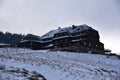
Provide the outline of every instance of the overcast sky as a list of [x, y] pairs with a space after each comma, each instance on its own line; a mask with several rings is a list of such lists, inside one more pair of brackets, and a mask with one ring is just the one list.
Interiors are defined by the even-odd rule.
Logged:
[[0, 30], [5, 31], [3, 32], [7, 31], [15, 33], [21, 33], [25, 34], [30, 33], [36, 34], [41, 36], [42, 35], [50, 30], [58, 28], [59, 26], [63, 27], [73, 25], [73, 24], [76, 25], [86, 24], [90, 26], [99, 31], [101, 39], [101, 41], [105, 44], [105, 48], [113, 49], [111, 50], [114, 52], [120, 52], [120, 9], [120, 0], [0, 0]]

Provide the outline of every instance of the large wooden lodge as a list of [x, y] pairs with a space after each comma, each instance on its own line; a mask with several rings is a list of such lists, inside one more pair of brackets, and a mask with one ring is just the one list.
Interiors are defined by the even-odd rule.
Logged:
[[24, 47], [34, 49], [36, 50], [41, 49], [45, 49], [60, 50], [69, 51], [82, 52], [99, 53], [104, 53], [104, 45], [101, 41], [100, 43], [100, 37], [98, 31], [86, 25], [81, 25], [77, 26], [73, 25], [72, 26], [63, 28], [59, 28], [55, 30], [53, 30], [49, 32], [42, 36], [41, 37], [30, 34], [26, 35], [19, 44], [16, 45], [19, 47]]

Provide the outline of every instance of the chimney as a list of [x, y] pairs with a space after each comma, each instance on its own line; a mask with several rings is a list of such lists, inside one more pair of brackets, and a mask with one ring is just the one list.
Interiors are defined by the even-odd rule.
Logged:
[[72, 28], [74, 29], [78, 26], [73, 25], [72, 24]]

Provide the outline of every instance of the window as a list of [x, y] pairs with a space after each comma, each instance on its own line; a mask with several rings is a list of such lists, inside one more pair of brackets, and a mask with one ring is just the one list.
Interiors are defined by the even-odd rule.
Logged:
[[98, 45], [95, 46], [98, 47]]
[[103, 48], [102, 44], [100, 47]]
[[89, 43], [89, 47], [91, 47], [91, 43]]
[[69, 40], [65, 39], [65, 43], [66, 42]]
[[55, 41], [56, 44], [59, 42]]
[[85, 47], [86, 46], [86, 42], [84, 42]]
[[62, 40], [59, 41], [62, 42]]

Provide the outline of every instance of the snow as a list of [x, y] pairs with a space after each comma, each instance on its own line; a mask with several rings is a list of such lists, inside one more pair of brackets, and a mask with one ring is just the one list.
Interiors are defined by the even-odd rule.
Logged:
[[43, 34], [42, 39], [47, 38], [55, 37], [54, 36], [55, 33], [59, 32], [58, 28], [57, 30], [52, 30], [44, 35]]
[[20, 42], [20, 43], [27, 42], [31, 40], [23, 40], [21, 41]]
[[[26, 78], [34, 74], [31, 72], [35, 71], [40, 74], [41, 74], [48, 80], [89, 80], [120, 80], [120, 60], [116, 57], [111, 56], [107, 57], [106, 55], [94, 54], [83, 53], [69, 52], [54, 51], [46, 50], [34, 50], [18, 48], [0, 48], [0, 80], [8, 80], [7, 77], [10, 80], [26, 80]], [[9, 70], [16, 70], [23, 71], [24, 69], [28, 71], [29, 74], [25, 76], [22, 75], [24, 74], [18, 73], [9, 72]], [[40, 77], [39, 80], [41, 80]]]
[[21, 43], [28, 42], [28, 41], [41, 43], [44, 41], [32, 40], [23, 40], [19, 42]]
[[68, 38], [70, 36], [66, 35], [68, 36], [57, 37], [52, 40], [54, 40], [64, 38]]
[[6, 46], [11, 44], [1, 43], [0, 42], [0, 46], [4, 46], [5, 45]]
[[[29, 34], [24, 37], [23, 40], [20, 43], [22, 43], [22, 42], [27, 42], [27, 41], [35, 41], [35, 42], [40, 42], [41, 43], [49, 42], [52, 41], [52, 39], [58, 39], [58, 38], [54, 38], [54, 36], [56, 33], [63, 33], [63, 32], [67, 32], [68, 33], [68, 36], [72, 37], [72, 35], [73, 33], [81, 32], [81, 31], [88, 30], [88, 29], [92, 29], [92, 28], [84, 24], [84, 25], [78, 25], [78, 26], [75, 26], [75, 28], [69, 26], [69, 27], [59, 28], [55, 30], [52, 30], [47, 33], [41, 37], [40, 36], [32, 35], [32, 34]], [[33, 38], [36, 37], [37, 38], [37, 40], [27, 40], [25, 39], [26, 37], [33, 37]], [[85, 35], [85, 34], [79, 34], [79, 35], [76, 35], [76, 36]], [[60, 38], [63, 38], [63, 37], [60, 37]], [[46, 41], [45, 39], [47, 39]], [[93, 30], [95, 30], [93, 29]], [[48, 40], [48, 39], [50, 39]], [[74, 36], [75, 37], [75, 36]], [[45, 41], [44, 40], [45, 40]]]
[[47, 48], [48, 47], [52, 47], [53, 45], [54, 44], [50, 44], [45, 47]]
[[55, 36], [53, 35], [57, 33], [68, 32], [70, 34], [77, 32], [84, 31], [85, 30], [92, 29], [92, 28], [84, 24], [85, 25], [79, 25], [75, 27], [77, 28], [74, 29], [71, 27], [60, 28], [55, 30], [52, 30], [41, 37], [44, 39], [45, 38], [50, 38]]

